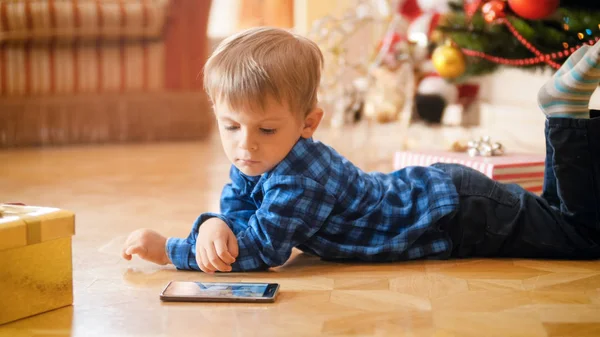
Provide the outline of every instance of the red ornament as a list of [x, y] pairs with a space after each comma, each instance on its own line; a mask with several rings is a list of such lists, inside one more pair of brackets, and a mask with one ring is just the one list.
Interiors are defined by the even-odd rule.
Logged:
[[471, 19], [481, 6], [483, 2], [483, 0], [465, 0], [464, 3], [464, 10], [467, 15], [468, 18]]
[[506, 16], [506, 3], [501, 0], [491, 0], [483, 5], [482, 10], [483, 15], [484, 13], [484, 18], [486, 22], [490, 23], [498, 19]]
[[418, 17], [423, 13], [419, 6], [417, 2], [417, 0], [407, 0], [402, 3], [398, 9], [398, 12], [409, 21], [411, 22]]
[[534, 20], [546, 18], [555, 12], [559, 6], [561, 0], [508, 0], [508, 3], [511, 9], [518, 15], [526, 19]]

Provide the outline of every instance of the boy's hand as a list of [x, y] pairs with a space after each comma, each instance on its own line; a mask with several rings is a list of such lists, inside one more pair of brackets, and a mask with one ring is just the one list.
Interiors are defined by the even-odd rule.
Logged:
[[196, 245], [196, 260], [200, 268], [203, 272], [211, 274], [218, 270], [222, 272], [230, 272], [232, 269], [231, 264], [235, 262], [235, 259], [238, 255], [238, 246], [236, 237], [227, 224], [220, 219], [216, 218], [211, 218], [203, 223], [199, 229]]
[[126, 241], [122, 251], [122, 257], [127, 260], [132, 260], [132, 255], [136, 254], [143, 259], [157, 264], [164, 265], [171, 263], [171, 262], [166, 253], [166, 244], [167, 238], [152, 230], [146, 229], [139, 229], [130, 234]]

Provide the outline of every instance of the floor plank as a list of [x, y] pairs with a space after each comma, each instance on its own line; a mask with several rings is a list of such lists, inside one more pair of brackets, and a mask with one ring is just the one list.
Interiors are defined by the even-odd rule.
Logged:
[[[141, 227], [149, 227], [171, 236], [186, 236], [194, 220], [201, 212], [218, 210], [219, 193], [227, 179], [228, 165], [217, 139], [213, 137], [206, 142], [140, 145], [75, 146], [62, 148], [5, 150], [0, 153], [0, 200], [66, 208], [77, 213], [77, 234], [73, 240], [74, 282], [75, 302], [72, 306], [0, 326], [0, 336], [196, 336], [266, 336], [279, 335], [310, 336], [386, 336], [390, 335], [463, 336], [592, 336], [600, 333], [600, 263], [593, 261], [577, 262], [514, 260], [423, 261], [372, 265], [327, 263], [295, 252], [286, 265], [270, 272], [230, 274], [213, 276], [200, 273], [176, 271], [170, 266], [155, 266], [136, 259], [128, 263], [119, 257], [119, 250], [128, 232]], [[281, 295], [275, 304], [219, 304], [161, 303], [157, 295], [169, 280], [205, 280], [268, 281], [281, 283]], [[391, 171], [393, 151], [403, 142], [393, 125], [369, 129], [363, 126], [335, 131], [321, 131], [316, 138], [325, 140], [365, 170]], [[455, 138], [475, 135], [474, 131], [415, 128], [409, 136], [411, 146], [447, 147]], [[514, 149], [524, 139], [505, 135], [503, 141]]]

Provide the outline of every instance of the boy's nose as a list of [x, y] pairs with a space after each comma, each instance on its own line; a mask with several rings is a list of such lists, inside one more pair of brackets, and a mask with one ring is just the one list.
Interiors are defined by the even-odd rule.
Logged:
[[254, 151], [258, 149], [258, 145], [252, 138], [247, 135], [244, 135], [240, 143], [240, 147], [245, 150]]

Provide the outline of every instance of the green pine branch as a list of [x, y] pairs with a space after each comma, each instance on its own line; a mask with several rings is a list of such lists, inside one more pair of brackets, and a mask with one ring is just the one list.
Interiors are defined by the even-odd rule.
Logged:
[[[596, 37], [600, 37], [600, 9], [587, 9], [583, 7], [573, 7], [563, 6], [550, 18], [543, 20], [527, 20], [515, 15], [508, 10], [507, 18], [521, 35], [544, 54], [561, 51], [565, 42], [570, 47], [578, 45]], [[490, 55], [511, 59], [522, 59], [536, 56], [524, 47], [505, 25], [486, 23], [480, 10], [469, 21], [464, 12], [462, 1], [451, 4], [452, 11], [443, 18], [437, 29], [444, 38], [449, 38], [456, 43], [459, 47], [483, 52]], [[467, 57], [467, 70], [462, 79], [478, 75], [489, 74], [499, 69], [500, 65], [475, 57]], [[533, 70], [549, 68], [548, 64], [542, 63], [538, 65], [528, 66], [523, 68]], [[553, 60], [561, 65], [567, 58]], [[580, 40], [578, 33], [584, 34], [584, 38]], [[569, 29], [565, 30], [565, 23]]]

